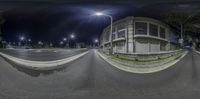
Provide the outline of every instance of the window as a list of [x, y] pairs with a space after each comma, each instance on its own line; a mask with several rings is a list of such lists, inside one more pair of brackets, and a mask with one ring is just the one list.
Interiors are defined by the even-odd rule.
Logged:
[[166, 37], [165, 34], [165, 28], [160, 27], [160, 36], [161, 38], [165, 38]]
[[115, 26], [113, 26], [112, 31], [113, 33], [117, 31], [117, 27]]
[[118, 31], [118, 38], [124, 38], [125, 36], [125, 30], [120, 30], [122, 31]]
[[117, 28], [118, 31], [126, 28], [125, 25], [119, 25]]
[[104, 38], [105, 36], [105, 41], [108, 42], [109, 40], [110, 35], [110, 31], [108, 31], [106, 32]]
[[165, 51], [166, 49], [165, 48], [166, 44], [162, 42], [160, 42], [160, 49], [161, 51]]
[[146, 35], [147, 33], [147, 23], [141, 22], [136, 22], [135, 25], [135, 34], [139, 34]]
[[149, 35], [154, 36], [158, 36], [158, 26], [153, 24], [150, 24], [149, 27]]
[[125, 46], [125, 42], [119, 42], [115, 45], [117, 46], [117, 50], [122, 50]]
[[113, 33], [112, 36], [113, 41], [115, 38], [116, 40], [115, 36], [116, 38], [115, 33]]

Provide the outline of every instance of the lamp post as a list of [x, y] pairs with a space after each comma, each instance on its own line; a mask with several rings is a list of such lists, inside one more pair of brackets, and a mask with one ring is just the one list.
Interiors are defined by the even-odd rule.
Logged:
[[26, 38], [22, 36], [21, 36], [20, 39], [20, 41], [22, 41]]
[[23, 41], [26, 39], [24, 38], [26, 37], [22, 36], [18, 39], [20, 39], [20, 47], [24, 46], [23, 45]]
[[[70, 39], [74, 40], [75, 39], [75, 35], [73, 34], [71, 34], [70, 37]], [[76, 43], [75, 44], [76, 46]]]
[[98, 12], [94, 14], [97, 16], [106, 16], [110, 18], [110, 23], [111, 21], [110, 28], [110, 39], [111, 37], [110, 46], [110, 50], [109, 54], [113, 54], [113, 39], [112, 32], [113, 28], [112, 30], [113, 21], [113, 17], [112, 16], [101, 12]]
[[65, 36], [63, 39], [63, 43], [65, 43], [64, 47], [68, 46], [67, 45], [67, 40], [68, 40]]
[[63, 41], [67, 41], [67, 38], [63, 38]]
[[32, 41], [29, 37], [28, 42], [29, 47], [30, 46]]
[[96, 47], [96, 43], [98, 48], [98, 45], [99, 41], [100, 40], [96, 39], [94, 40], [95, 44]]

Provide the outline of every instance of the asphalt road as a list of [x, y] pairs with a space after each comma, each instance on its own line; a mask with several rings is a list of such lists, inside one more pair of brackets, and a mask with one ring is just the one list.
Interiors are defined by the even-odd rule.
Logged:
[[2, 52], [9, 55], [19, 58], [28, 60], [37, 61], [48, 61], [57, 60], [69, 57], [75, 55], [79, 54], [87, 50], [85, 49], [79, 49], [81, 50], [73, 49], [67, 49], [69, 50], [65, 49], [8, 49], [4, 50], [0, 50], [0, 52]]
[[174, 66], [160, 72], [149, 74], [134, 74], [125, 72], [111, 66], [99, 57], [95, 50], [90, 50], [89, 53], [78, 59], [65, 65], [66, 65], [64, 69], [51, 72], [47, 74], [42, 73], [37, 76], [30, 75], [34, 71], [21, 70], [20, 72], [13, 64], [6, 61], [2, 58], [0, 58], [0, 99], [200, 99], [200, 55], [192, 51], [191, 51], [179, 62]]

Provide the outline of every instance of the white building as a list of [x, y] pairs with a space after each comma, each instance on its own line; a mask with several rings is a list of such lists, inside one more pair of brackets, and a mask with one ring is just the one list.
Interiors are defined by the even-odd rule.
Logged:
[[[141, 54], [145, 53], [158, 52], [163, 51], [174, 50], [178, 48], [177, 44], [176, 46], [177, 39], [170, 40], [170, 35], [176, 35], [171, 31], [172, 30], [163, 23], [157, 20], [151, 18], [143, 17], [128, 17], [117, 21], [113, 23], [113, 34], [112, 32], [113, 40], [113, 52], [116, 53], [141, 53]], [[100, 39], [100, 44], [102, 49], [106, 52], [108, 52], [110, 48], [111, 35], [110, 34], [110, 26], [109, 26], [104, 29]], [[173, 40], [173, 44], [172, 42]]]

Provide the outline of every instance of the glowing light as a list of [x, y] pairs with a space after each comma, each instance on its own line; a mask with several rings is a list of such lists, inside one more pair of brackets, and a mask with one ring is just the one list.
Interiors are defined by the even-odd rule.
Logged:
[[72, 34], [71, 33], [70, 38], [74, 39], [72, 38], [75, 38], [75, 36], [76, 35]]
[[63, 41], [62, 42], [61, 40], [60, 45], [63, 45]]
[[96, 12], [95, 15], [98, 16], [104, 15], [104, 14], [100, 12]]
[[95, 43], [98, 43], [100, 41], [97, 39], [95, 39]]
[[31, 39], [28, 39], [28, 42], [31, 42]]
[[26, 38], [22, 36], [20, 38], [21, 42], [22, 41]]
[[63, 38], [64, 41], [68, 40], [66, 39], [68, 38]]

